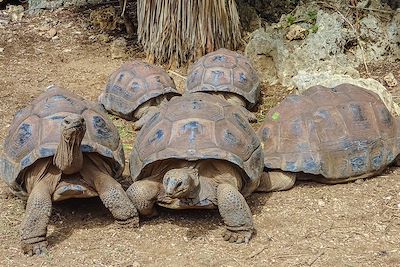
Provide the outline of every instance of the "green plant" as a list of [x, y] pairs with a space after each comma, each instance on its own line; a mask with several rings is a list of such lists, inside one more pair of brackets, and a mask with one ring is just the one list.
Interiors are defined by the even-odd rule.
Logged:
[[309, 30], [310, 32], [315, 33], [317, 32], [319, 27], [318, 24], [314, 24]]
[[287, 20], [288, 26], [289, 26], [295, 23], [295, 17], [291, 15], [289, 15], [287, 16]]
[[317, 11], [313, 10], [311, 12], [310, 10], [307, 14], [308, 18], [311, 23], [315, 23], [315, 22], [317, 19]]

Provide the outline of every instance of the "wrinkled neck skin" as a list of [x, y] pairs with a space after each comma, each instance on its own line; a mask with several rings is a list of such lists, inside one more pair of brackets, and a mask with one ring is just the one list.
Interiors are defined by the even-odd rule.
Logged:
[[216, 92], [212, 94], [215, 95], [224, 99], [229, 103], [232, 105], [237, 106], [246, 107], [246, 103], [244, 99], [236, 94], [223, 92], [223, 93]]
[[141, 105], [134, 111], [133, 115], [136, 120], [138, 120], [148, 113], [150, 111], [156, 107], [168, 101], [165, 95], [162, 95], [155, 98], [151, 99], [147, 101]]
[[82, 169], [83, 163], [83, 154], [80, 148], [84, 133], [76, 133], [67, 138], [66, 135], [62, 134], [60, 142], [57, 148], [56, 154], [54, 155], [53, 164], [57, 166], [64, 174], [72, 174], [78, 172]]

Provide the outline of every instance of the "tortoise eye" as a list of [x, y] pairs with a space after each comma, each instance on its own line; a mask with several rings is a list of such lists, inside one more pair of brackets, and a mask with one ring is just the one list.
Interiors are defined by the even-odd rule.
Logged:
[[69, 119], [65, 119], [64, 121], [66, 124], [70, 124], [70, 120]]
[[182, 185], [182, 181], [180, 181], [177, 183], [177, 187], [180, 187]]

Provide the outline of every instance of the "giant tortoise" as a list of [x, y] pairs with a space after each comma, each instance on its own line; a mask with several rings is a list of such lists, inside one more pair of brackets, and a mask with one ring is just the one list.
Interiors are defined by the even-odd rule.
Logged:
[[117, 115], [125, 119], [135, 121], [134, 126], [135, 129], [140, 129], [146, 120], [156, 112], [158, 105], [169, 100], [172, 96], [181, 95], [177, 90], [174, 82], [166, 72], [160, 67], [137, 60], [124, 64], [110, 75], [105, 90], [99, 97], [99, 101], [109, 112]]
[[[279, 105], [268, 112], [262, 126], [258, 131], [264, 150], [264, 162], [266, 170], [263, 181], [271, 181], [265, 191], [288, 189], [292, 187], [296, 178], [309, 179], [329, 184], [342, 183], [379, 174], [384, 168], [395, 160], [400, 150], [400, 135], [399, 120], [391, 114], [377, 94], [363, 88], [349, 84], [342, 84], [333, 88], [318, 86], [311, 87], [301, 95], [292, 95], [283, 100]], [[300, 172], [304, 175], [296, 175]]]
[[0, 160], [0, 175], [16, 195], [27, 199], [26, 213], [21, 226], [21, 238], [23, 251], [28, 254], [40, 254], [46, 250], [47, 244], [46, 236], [48, 223], [52, 208], [52, 202], [72, 198], [82, 198], [99, 196], [104, 204], [120, 224], [127, 226], [138, 226], [138, 216], [137, 211], [118, 182], [113, 177], [119, 176], [124, 168], [124, 153], [117, 130], [97, 104], [90, 102], [52, 85], [28, 106], [18, 112], [15, 116], [4, 143], [4, 153]]
[[209, 94], [201, 93], [195, 93], [173, 98], [165, 105], [147, 122], [137, 136], [130, 159], [130, 169], [132, 178], [134, 182], [126, 192], [135, 205], [141, 215], [151, 216], [156, 213], [155, 204], [173, 209], [205, 209], [218, 208], [226, 226], [226, 230], [223, 235], [225, 240], [238, 243], [247, 242], [251, 237], [254, 230], [252, 215], [244, 197], [248, 196], [258, 187], [263, 168], [263, 155], [260, 142], [256, 134], [240, 110], [223, 99]]
[[233, 105], [237, 105], [251, 122], [257, 121], [255, 115], [247, 110], [246, 107], [250, 109], [254, 107], [259, 100], [260, 96], [259, 80], [256, 72], [248, 59], [244, 56], [236, 52], [227, 49], [221, 48], [200, 58], [190, 67], [186, 84], [185, 92], [189, 93], [198, 92], [206, 92], [214, 94], [224, 98]]

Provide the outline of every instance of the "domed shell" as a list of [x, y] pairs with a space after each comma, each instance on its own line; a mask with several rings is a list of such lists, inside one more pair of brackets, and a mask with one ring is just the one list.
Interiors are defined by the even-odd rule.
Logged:
[[256, 72], [246, 57], [236, 52], [225, 49], [223, 48], [208, 54], [202, 57], [192, 65], [188, 73], [186, 88], [186, 92], [227, 92], [236, 94], [242, 97], [246, 100], [248, 108], [255, 106], [259, 99], [260, 95], [259, 80]]
[[398, 122], [390, 113], [377, 94], [360, 87], [349, 84], [343, 84], [331, 89], [321, 86], [310, 87], [302, 96], [295, 95], [289, 96], [276, 107], [269, 111], [258, 134], [263, 144], [265, 168], [274, 169], [281, 169], [285, 171], [318, 174], [332, 180], [359, 176], [380, 170], [392, 162], [399, 153], [400, 145]]
[[105, 90], [99, 97], [99, 102], [103, 105], [105, 109], [126, 119], [131, 120], [133, 119], [133, 112], [142, 104], [149, 100], [165, 94], [171, 96], [180, 94], [177, 90], [174, 82], [166, 72], [160, 67], [136, 60], [135, 61], [123, 64], [119, 69], [112, 73], [108, 80]]
[[83, 152], [95, 152], [107, 158], [111, 159], [113, 172], [117, 178], [122, 172], [125, 164], [123, 148], [116, 128], [108, 118], [103, 109], [93, 102], [87, 101], [71, 93], [54, 86], [50, 86], [47, 90], [36, 99], [28, 106], [18, 112], [15, 116], [4, 143], [4, 153], [0, 161], [0, 174], [9, 186], [16, 192], [24, 191], [21, 179], [19, 179], [21, 172], [26, 168], [32, 165], [37, 160], [41, 158], [50, 157], [54, 155], [61, 136], [60, 125], [63, 119], [71, 113], [83, 115], [86, 123], [86, 133], [82, 142], [81, 148]]
[[254, 130], [238, 109], [219, 97], [203, 93], [194, 93], [171, 99], [167, 104], [162, 106], [160, 111], [153, 116], [145, 125], [139, 133], [135, 142], [130, 159], [130, 167], [131, 175], [134, 181], [142, 179], [140, 175], [144, 167], [150, 164], [161, 164], [157, 161], [174, 158], [192, 161], [204, 159], [216, 159], [229, 161], [244, 170], [247, 175], [245, 185], [241, 193], [249, 194], [258, 186], [263, 168], [263, 155], [260, 142]]

